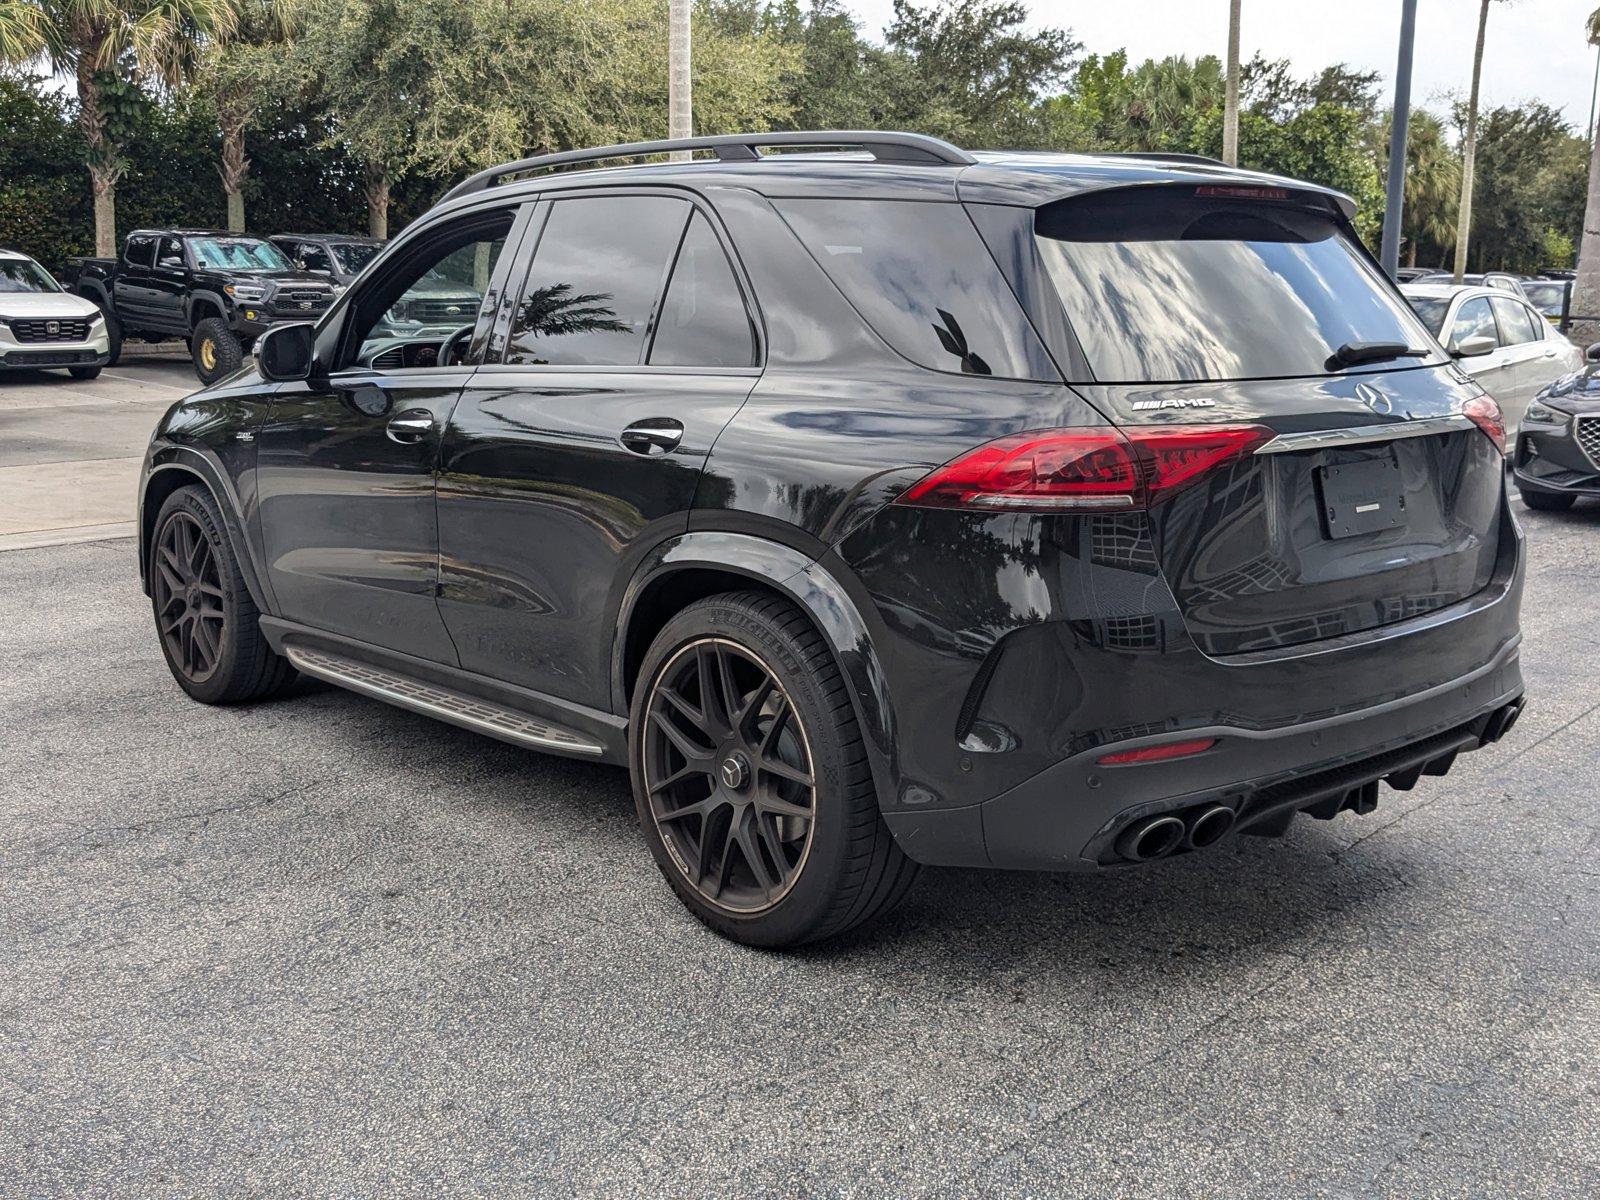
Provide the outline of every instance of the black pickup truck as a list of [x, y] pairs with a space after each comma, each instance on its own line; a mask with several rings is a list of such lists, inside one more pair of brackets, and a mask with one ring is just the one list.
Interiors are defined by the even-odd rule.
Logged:
[[106, 315], [113, 364], [126, 337], [155, 342], [180, 337], [188, 343], [198, 378], [208, 384], [238, 369], [254, 340], [274, 323], [317, 319], [343, 289], [328, 278], [296, 268], [272, 242], [242, 234], [192, 229], [141, 229], [129, 234], [118, 259], [70, 259], [64, 280], [69, 291], [95, 302]]

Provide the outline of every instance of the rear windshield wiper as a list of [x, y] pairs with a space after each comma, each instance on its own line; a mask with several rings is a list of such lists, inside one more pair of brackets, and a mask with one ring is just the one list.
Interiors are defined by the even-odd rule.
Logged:
[[1409, 347], [1405, 343], [1381, 341], [1350, 341], [1339, 346], [1327, 362], [1327, 370], [1340, 370], [1351, 366], [1410, 357], [1424, 357], [1427, 353], [1426, 349]]

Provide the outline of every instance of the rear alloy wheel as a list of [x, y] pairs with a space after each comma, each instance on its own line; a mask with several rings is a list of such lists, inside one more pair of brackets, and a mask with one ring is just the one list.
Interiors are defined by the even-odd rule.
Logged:
[[209, 384], [234, 372], [242, 365], [244, 353], [242, 343], [224, 321], [218, 318], [208, 318], [199, 322], [191, 338], [191, 355], [197, 376], [203, 383]]
[[742, 593], [700, 600], [669, 621], [645, 657], [631, 715], [631, 764], [639, 818], [661, 871], [682, 901], [708, 926], [736, 940], [763, 947], [792, 945], [840, 933], [885, 911], [909, 890], [917, 868], [896, 846], [880, 814], [862, 739], [842, 677], [825, 643], [799, 610], [773, 595]]
[[174, 677], [189, 695], [202, 702], [218, 704], [254, 700], [273, 694], [295, 677], [293, 668], [270, 648], [259, 628], [259, 613], [249, 593], [222, 527], [222, 518], [210, 494], [200, 485], [179, 488], [166, 500], [156, 521], [150, 548], [149, 575], [152, 606], [163, 655]]

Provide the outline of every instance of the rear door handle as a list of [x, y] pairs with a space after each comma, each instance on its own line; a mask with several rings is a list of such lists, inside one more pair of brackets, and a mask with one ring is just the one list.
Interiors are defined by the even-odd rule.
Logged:
[[435, 423], [432, 413], [425, 409], [411, 409], [398, 414], [389, 420], [386, 427], [386, 434], [393, 441], [404, 444], [412, 444], [422, 441], [433, 432]]
[[643, 455], [663, 454], [677, 448], [684, 434], [684, 428], [680, 421], [670, 418], [647, 418], [631, 424], [620, 433], [619, 439], [623, 446], [633, 452]]

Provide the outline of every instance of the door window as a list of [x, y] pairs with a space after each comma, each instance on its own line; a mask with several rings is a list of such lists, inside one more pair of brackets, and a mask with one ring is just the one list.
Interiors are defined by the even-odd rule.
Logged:
[[155, 239], [147, 235], [135, 235], [128, 239], [125, 250], [125, 261], [130, 265], [148, 268], [152, 265]]
[[304, 265], [304, 269], [308, 271], [331, 275], [333, 271], [332, 261], [328, 252], [325, 248], [315, 243], [306, 242], [301, 244], [299, 248], [299, 257]]
[[1517, 300], [1494, 297], [1492, 303], [1501, 331], [1501, 339], [1504, 345], [1515, 345], [1539, 340], [1542, 332], [1535, 322], [1529, 309]]
[[164, 269], [182, 270], [185, 266], [181, 241], [175, 238], [165, 237], [160, 240], [157, 262], [157, 266]]
[[642, 362], [651, 322], [669, 264], [681, 238], [691, 207], [687, 201], [661, 196], [621, 195], [560, 200], [553, 203], [513, 317], [504, 362], [527, 364], [635, 366]]
[[694, 214], [677, 257], [648, 359], [654, 365], [717, 367], [749, 367], [755, 365], [756, 344], [748, 310], [730, 264], [705, 215]]
[[360, 293], [352, 315], [354, 337], [345, 344], [357, 346], [353, 364], [387, 369], [457, 365], [467, 353], [470, 335], [479, 320], [488, 288], [513, 223], [514, 209], [475, 215], [427, 236]]
[[1455, 345], [1473, 337], [1487, 337], [1499, 343], [1498, 332], [1488, 298], [1476, 297], [1463, 303], [1458, 311], [1450, 332], [1449, 344]]

